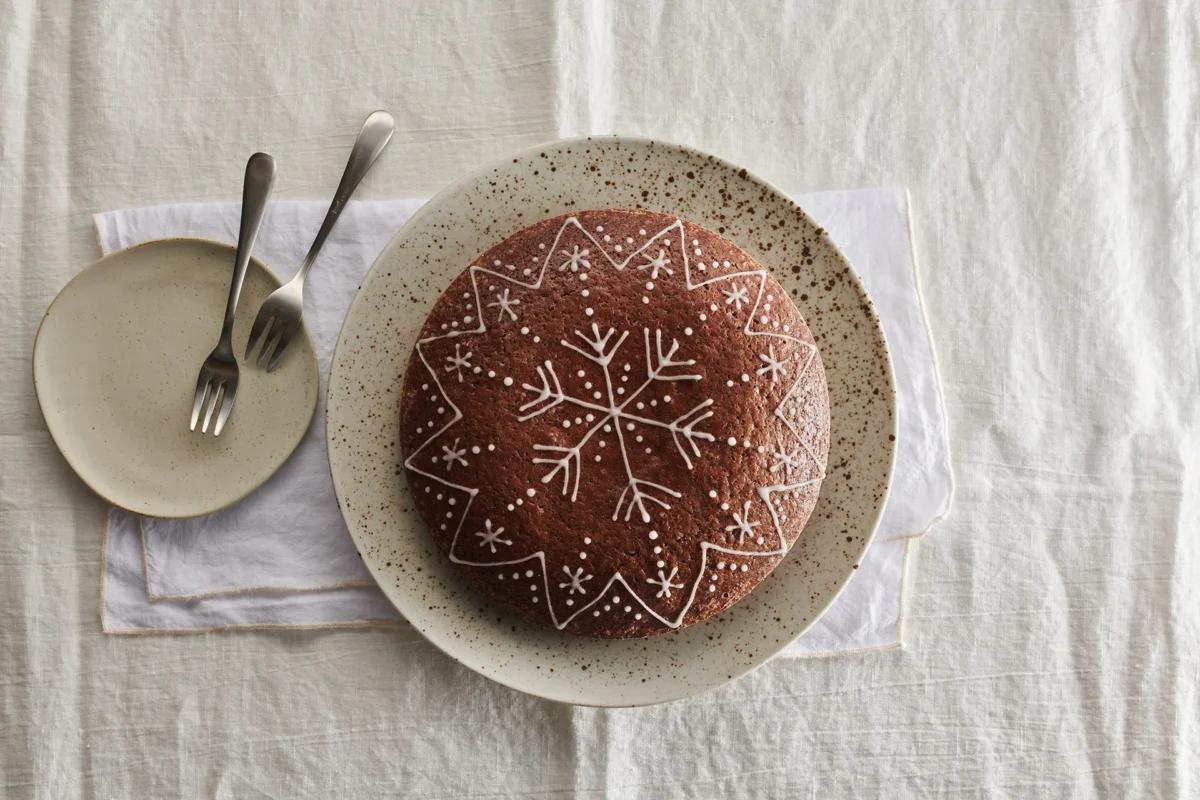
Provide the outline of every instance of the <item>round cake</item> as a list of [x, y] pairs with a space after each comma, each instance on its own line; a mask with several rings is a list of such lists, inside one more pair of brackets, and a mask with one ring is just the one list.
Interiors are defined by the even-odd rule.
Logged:
[[401, 444], [413, 500], [437, 546], [471, 584], [495, 604], [531, 622], [594, 638], [645, 637], [700, 622], [738, 602], [768, 575], [798, 539], [818, 498], [829, 445], [829, 403], [824, 371], [813, 337], [791, 298], [763, 267], [719, 234], [669, 215], [611, 208], [542, 220], [494, 245], [456, 278], [431, 310], [408, 365], [401, 404]]

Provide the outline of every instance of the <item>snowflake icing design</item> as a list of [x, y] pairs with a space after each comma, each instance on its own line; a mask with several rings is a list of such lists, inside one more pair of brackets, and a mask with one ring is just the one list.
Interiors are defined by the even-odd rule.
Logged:
[[754, 536], [753, 529], [761, 523], [750, 521], [750, 508], [751, 504], [748, 500], [744, 502], [741, 514], [733, 512], [733, 524], [725, 527], [725, 531], [737, 533], [739, 544], [743, 543], [745, 536]]
[[768, 345], [768, 353], [759, 355], [760, 360], [764, 362], [764, 366], [757, 369], [756, 373], [759, 375], [770, 375], [772, 383], [776, 383], [779, 377], [784, 371], [784, 364], [776, 355], [773, 343]]
[[512, 546], [512, 540], [501, 538], [505, 528], [500, 526], [494, 527], [490, 518], [485, 520], [485, 530], [477, 532], [475, 535], [480, 539], [479, 546], [489, 548], [491, 553], [497, 553], [496, 543], [508, 546]]
[[442, 445], [443, 454], [442, 459], [447, 471], [451, 470], [455, 463], [460, 463], [464, 466], [469, 465], [465, 455], [467, 451], [467, 447], [459, 448], [459, 438], [456, 437], [452, 445]]
[[514, 322], [518, 317], [513, 307], [521, 304], [521, 300], [510, 296], [510, 289], [506, 287], [502, 293], [496, 293], [494, 302], [488, 303], [489, 308], [494, 307], [499, 309], [497, 319], [498, 322], [502, 321], [506, 313]]
[[460, 344], [455, 343], [455, 352], [453, 356], [448, 356], [444, 359], [449, 363], [444, 368], [447, 373], [453, 372], [457, 374], [457, 379], [460, 384], [463, 380], [462, 369], [469, 369], [473, 366], [469, 360], [472, 356], [474, 352], [468, 351], [464, 356], [461, 352]]
[[646, 582], [659, 587], [655, 598], [671, 597], [671, 589], [679, 589], [683, 588], [683, 584], [677, 584], [673, 582], [678, 572], [678, 567], [673, 566], [669, 574], [666, 574], [662, 568], [658, 569], [657, 578], [647, 578]]
[[785, 453], [782, 449], [773, 453], [775, 460], [769, 471], [773, 473], [783, 469], [789, 476], [794, 469], [801, 467], [800, 460], [801, 447], [796, 447], [789, 453]]
[[647, 253], [642, 254], [647, 262], [636, 265], [638, 270], [651, 269], [651, 280], [657, 280], [660, 269], [668, 275], [674, 275], [673, 270], [668, 266], [671, 262], [664, 249], [660, 248], [657, 255], [652, 257]]
[[597, 432], [608, 426], [615, 432], [627, 481], [618, 499], [612, 517], [615, 522], [623, 513], [627, 522], [636, 508], [643, 523], [651, 521], [649, 503], [670, 510], [668, 498], [679, 498], [682, 494], [669, 487], [637, 477], [622, 428], [631, 425], [646, 425], [669, 431], [682, 459], [689, 469], [693, 468], [692, 458], [700, 456], [698, 441], [714, 441], [713, 435], [696, 427], [712, 415], [710, 398], [670, 421], [651, 418], [630, 410], [630, 405], [648, 388], [659, 382], [698, 381], [702, 376], [678, 371], [694, 365], [694, 360], [676, 360], [679, 344], [675, 339], [665, 351], [662, 330], [656, 330], [652, 339], [650, 329], [643, 329], [647, 375], [646, 380], [618, 403], [609, 366], [630, 333], [624, 330], [619, 336], [613, 327], [604, 332], [593, 322], [590, 335], [575, 331], [585, 348], [564, 339], [559, 344], [599, 366], [603, 372], [605, 391], [597, 401], [576, 397], [564, 391], [550, 359], [537, 367], [540, 387], [525, 383], [522, 388], [537, 395], [519, 408], [519, 421], [530, 420], [565, 402], [593, 413], [595, 419], [572, 447], [535, 444], [535, 450], [546, 455], [533, 458], [534, 463], [551, 465], [541, 482], [547, 484], [561, 475], [563, 495], [570, 494], [573, 503], [578, 494], [582, 462], [580, 453]]
[[586, 590], [582, 584], [594, 577], [592, 574], [584, 575], [583, 567], [578, 567], [573, 573], [568, 566], [563, 565], [562, 570], [568, 577], [568, 582], [560, 582], [558, 585], [560, 589], [565, 588], [569, 589], [568, 594], [585, 594]]
[[582, 249], [576, 244], [571, 252], [565, 250], [561, 251], [562, 255], [566, 256], [566, 261], [559, 265], [558, 270], [563, 271], [568, 269], [572, 272], [577, 272], [580, 268], [587, 269], [591, 269], [591, 263], [588, 258], [590, 251], [586, 248]]
[[726, 305], [734, 304], [737, 311], [741, 311], [743, 305], [749, 303], [749, 299], [748, 292], [745, 286], [739, 285], [735, 285], [731, 290], [721, 290], [726, 298]]

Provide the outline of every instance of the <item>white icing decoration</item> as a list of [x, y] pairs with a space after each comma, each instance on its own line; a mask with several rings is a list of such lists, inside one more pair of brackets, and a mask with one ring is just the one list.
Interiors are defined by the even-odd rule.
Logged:
[[[679, 268], [689, 292], [717, 282], [725, 282], [734, 287], [732, 295], [741, 295], [747, 288], [734, 283], [734, 279], [757, 282], [758, 290], [743, 331], [748, 336], [765, 336], [806, 349], [809, 357], [798, 359], [793, 382], [773, 412], [798, 441], [797, 457], [802, 451], [816, 468], [816, 474], [796, 483], [789, 482], [758, 487], [757, 494], [760, 502], [765, 505], [775, 534], [775, 542], [767, 549], [747, 551], [708, 541], [700, 542], [701, 558], [690, 592], [681, 608], [669, 618], [649, 606], [619, 571], [612, 575], [595, 599], [574, 608], [571, 598], [564, 601], [571, 609], [562, 617], [550, 601], [550, 584], [546, 570], [546, 555], [544, 551], [505, 561], [486, 561], [459, 551], [459, 538], [472, 503], [481, 490], [458, 484], [423, 467], [425, 449], [432, 446], [443, 433], [462, 419], [462, 413], [452, 399], [447, 398], [452, 414], [437, 427], [430, 420], [428, 433], [422, 443], [405, 461], [405, 467], [415, 473], [466, 494], [467, 501], [457, 514], [458, 520], [451, 544], [450, 559], [455, 563], [476, 566], [500, 566], [535, 561], [540, 564], [547, 610], [555, 627], [562, 629], [594, 605], [611, 588], [623, 587], [643, 610], [662, 624], [671, 628], [681, 627], [706, 572], [710, 551], [746, 557], [778, 557], [787, 549], [781, 526], [781, 516], [772, 503], [772, 494], [797, 490], [824, 479], [825, 467], [802, 440], [794, 422], [782, 412], [800, 385], [816, 354], [815, 346], [789, 334], [791, 325], [783, 325], [784, 333], [751, 330], [763, 296], [766, 272], [761, 269], [734, 270], [721, 275], [694, 274], [685, 249], [681, 247]], [[417, 355], [435, 384], [442, 390], [441, 373], [431, 365], [425, 348], [433, 342], [473, 333], [486, 333], [488, 329], [480, 298], [481, 280], [488, 283], [506, 282], [525, 289], [540, 290], [547, 270], [559, 265], [551, 263], [555, 253], [560, 252], [568, 259], [563, 269], [570, 269], [571, 254], [557, 247], [565, 232], [571, 230], [588, 239], [592, 247], [586, 248], [587, 266], [579, 260], [578, 266], [590, 269], [593, 251], [619, 272], [631, 264], [650, 260], [646, 254], [651, 247], [673, 248], [672, 235], [682, 245], [683, 223], [677, 220], [647, 239], [638, 250], [633, 250], [622, 259], [615, 258], [572, 217], [564, 221], [549, 248], [541, 242], [537, 248], [546, 254], [535, 274], [527, 270], [528, 281], [477, 264], [468, 268], [473, 290], [474, 319], [479, 321], [473, 330], [462, 329], [428, 336], [416, 344]], [[727, 304], [737, 303], [726, 291]], [[709, 316], [702, 312], [698, 317], [703, 323]], [[634, 614], [634, 620], [644, 619], [640, 611]], [[741, 572], [749, 571], [748, 564], [741, 564]], [[705, 265], [697, 263], [696, 268], [703, 273]], [[506, 378], [505, 385], [512, 386], [513, 378]], [[586, 280], [587, 274], [580, 271], [578, 278]], [[749, 303], [750, 297], [747, 293], [742, 302]], [[681, 585], [673, 584], [668, 588], [679, 589]]]
[[658, 578], [647, 578], [646, 582], [659, 587], [656, 596], [657, 598], [670, 597], [672, 589], [676, 589], [683, 588], [683, 584], [672, 583], [678, 572], [678, 567], [673, 566], [669, 575], [665, 574], [663, 569], [658, 569]]
[[751, 501], [747, 500], [743, 505], [741, 514], [735, 511], [732, 515], [734, 522], [733, 524], [725, 527], [725, 531], [729, 532], [733, 531], [737, 532], [739, 544], [743, 542], [745, 536], [753, 536], [753, 528], [758, 527], [760, 522], [750, 522], [750, 509]]
[[768, 345], [768, 354], [759, 354], [759, 358], [764, 362], [764, 366], [760, 368], [756, 371], [758, 375], [770, 375], [772, 383], [776, 383], [779, 375], [783, 373], [784, 369], [783, 363], [776, 356], [773, 343]]
[[495, 307], [499, 308], [497, 321], [503, 320], [504, 315], [507, 313], [512, 321], [519, 319], [513, 308], [522, 302], [518, 299], [510, 296], [510, 287], [505, 287], [502, 293], [495, 294], [495, 301], [488, 304], [488, 307]]
[[564, 565], [561, 570], [568, 576], [569, 583], [558, 583], [560, 589], [565, 588], [569, 589], [569, 594], [585, 594], [586, 591], [582, 584], [587, 581], [592, 579], [594, 576], [590, 574], [584, 576], [584, 567], [578, 567], [574, 573], [568, 567]]
[[655, 494], [678, 498], [680, 493], [666, 486], [637, 478], [619, 422], [626, 421], [626, 430], [633, 430], [634, 422], [668, 430], [689, 470], [693, 467], [692, 456], [700, 456], [697, 440], [712, 441], [714, 436], [695, 427], [714, 413], [707, 408], [713, 403], [708, 399], [674, 420], [664, 421], [632, 413], [628, 407], [645, 390], [656, 382], [699, 381], [701, 375], [681, 372], [680, 368], [694, 366], [694, 360], [675, 360], [680, 345], [676, 339], [664, 350], [662, 330], [656, 330], [653, 348], [649, 329], [643, 329], [647, 380], [618, 404], [613, 388], [610, 364], [629, 334], [626, 330], [617, 337], [613, 327], [602, 334], [597, 323], [592, 323], [590, 336], [580, 331], [574, 332], [586, 347], [581, 347], [565, 339], [560, 341], [561, 345], [598, 365], [602, 369], [608, 402], [603, 404], [566, 394], [550, 359], [535, 369], [541, 385], [523, 384], [523, 388], [537, 395], [520, 407], [518, 419], [523, 422], [536, 417], [565, 402], [603, 415], [570, 447], [536, 444], [533, 449], [553, 456], [532, 458], [534, 463], [552, 465], [541, 481], [548, 484], [561, 473], [563, 495], [569, 494], [573, 503], [577, 499], [581, 472], [581, 453], [591, 438], [611, 420], [617, 422], [616, 430], [627, 482], [618, 499], [612, 519], [617, 520], [624, 508], [624, 520], [628, 521], [636, 507], [643, 522], [650, 521], [649, 502], [668, 510], [670, 503]]
[[587, 259], [591, 252], [587, 249], [580, 250], [579, 246], [575, 245], [571, 253], [569, 253], [565, 250], [561, 251], [562, 255], [566, 256], [567, 260], [559, 265], [558, 269], [560, 272], [568, 269], [572, 272], [577, 272], [580, 268], [587, 269], [591, 267], [591, 262]]
[[502, 527], [493, 527], [493, 522], [489, 519], [485, 519], [485, 530], [475, 534], [480, 540], [479, 547], [488, 547], [492, 553], [497, 552], [496, 543], [508, 546], [512, 546], [512, 540], [500, 538], [505, 529]]
[[743, 305], [748, 303], [749, 299], [746, 287], [738, 285], [729, 290], [721, 290], [726, 298], [726, 305], [735, 304], [736, 311], [741, 311]]
[[443, 445], [442, 448], [443, 454], [442, 459], [445, 465], [447, 472], [449, 472], [455, 463], [460, 463], [464, 466], [468, 465], [465, 455], [467, 451], [466, 447], [458, 448], [459, 438], [455, 438], [453, 445], [449, 446]]
[[647, 262], [637, 265], [638, 270], [651, 269], [650, 279], [653, 280], [658, 280], [660, 270], [664, 272], [668, 275], [674, 275], [673, 270], [668, 266], [671, 262], [664, 250], [660, 248], [657, 255], [653, 257], [646, 253], [642, 253]]
[[445, 360], [449, 363], [444, 369], [448, 373], [453, 372], [457, 374], [457, 379], [460, 384], [463, 380], [462, 375], [462, 369], [473, 367], [469, 360], [472, 356], [474, 352], [468, 351], [465, 355], [461, 355], [460, 346], [457, 342], [455, 345], [455, 352], [453, 356], [447, 356]]

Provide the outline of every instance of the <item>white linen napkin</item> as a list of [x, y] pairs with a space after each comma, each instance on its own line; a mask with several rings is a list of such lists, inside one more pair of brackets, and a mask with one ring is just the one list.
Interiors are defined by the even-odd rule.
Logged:
[[[324, 440], [324, 379], [343, 316], [365, 272], [391, 235], [422, 203], [418, 199], [351, 203], [325, 246], [319, 267], [313, 271], [305, 317], [316, 345], [322, 381], [314, 423], [294, 455], [274, 477], [246, 500], [217, 514], [190, 520], [158, 520], [111, 509], [106, 530], [101, 622], [108, 633], [137, 633], [241, 627], [320, 627], [399, 623], [400, 618], [370, 581], [340, 517], [329, 477]], [[903, 189], [870, 189], [801, 195], [796, 200], [828, 231], [858, 269], [877, 304], [890, 342], [897, 377], [901, 434], [893, 490], [877, 536], [850, 585], [813, 629], [784, 652], [789, 655], [809, 655], [897, 645], [901, 639], [902, 590], [908, 537], [918, 535], [947, 512], [951, 490], [944, 415], [928, 331], [919, 299], [908, 229], [908, 199]], [[169, 205], [100, 213], [94, 219], [104, 253], [156, 238], [190, 236], [233, 242], [240, 212], [237, 203]], [[272, 203], [254, 253], [286, 280], [300, 262], [326, 208], [323, 202], [285, 201]]]

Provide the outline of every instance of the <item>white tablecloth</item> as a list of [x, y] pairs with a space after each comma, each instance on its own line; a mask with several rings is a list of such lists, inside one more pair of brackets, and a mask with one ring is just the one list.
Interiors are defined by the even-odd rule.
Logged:
[[[882, 10], [877, 2], [756, 4], [444, 3], [92, 4], [20, 0], [0, 10], [0, 585], [0, 797], [330, 796], [517, 797], [1138, 796], [1193, 797], [1200, 793], [1200, 365], [1200, 135], [1200, 12], [1194, 2], [929, 2]], [[367, 197], [427, 194], [474, 166], [536, 141], [591, 131], [648, 135], [693, 144], [740, 163], [791, 191], [898, 183], [912, 189], [922, 279], [946, 389], [957, 481], [954, 514], [913, 550], [905, 650], [816, 661], [777, 661], [717, 692], [659, 708], [612, 711], [565, 708], [518, 695], [456, 666], [410, 634], [387, 631], [303, 632], [116, 639], [100, 634], [96, 604], [102, 508], [54, 451], [32, 395], [28, 354], [38, 319], [54, 293], [96, 253], [89, 215], [106, 208], [236, 196], [245, 157], [256, 148], [276, 155], [282, 196], [329, 196], [364, 110], [388, 106], [400, 125], [390, 152], [364, 186]]]

